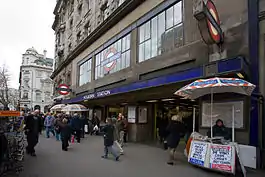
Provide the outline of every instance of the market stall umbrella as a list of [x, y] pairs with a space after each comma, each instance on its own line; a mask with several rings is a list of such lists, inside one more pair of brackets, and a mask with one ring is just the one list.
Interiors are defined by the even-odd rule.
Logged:
[[[216, 78], [204, 79], [200, 79], [193, 82], [185, 86], [174, 93], [176, 95], [181, 96], [188, 99], [196, 99], [202, 96], [209, 94], [211, 94], [211, 125], [212, 123], [212, 119], [213, 105], [212, 107], [213, 99], [213, 94], [216, 93], [236, 93], [250, 96], [256, 86], [244, 80], [236, 78], [222, 78], [214, 77]], [[234, 142], [234, 107], [233, 109], [233, 113], [232, 117], [233, 117], [232, 123], [233, 131], [233, 136], [232, 138]], [[211, 127], [211, 138], [213, 133], [212, 130], [212, 125]]]
[[67, 105], [63, 104], [56, 104], [58, 105], [54, 105], [51, 109], [50, 107], [50, 110], [55, 111], [60, 111]]
[[88, 111], [88, 109], [84, 106], [80, 104], [71, 104], [66, 106], [61, 110], [64, 112], [75, 112]]

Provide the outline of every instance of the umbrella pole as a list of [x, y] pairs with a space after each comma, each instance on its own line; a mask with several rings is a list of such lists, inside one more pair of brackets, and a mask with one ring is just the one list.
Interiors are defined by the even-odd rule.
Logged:
[[232, 109], [232, 142], [234, 142], [235, 138], [235, 119], [234, 121], [235, 117], [235, 108], [233, 104]]
[[213, 136], [213, 129], [212, 125], [213, 119], [212, 117], [213, 113], [213, 91], [211, 88], [211, 125], [210, 123], [211, 129], [211, 139]]
[[197, 108], [193, 107], [193, 133], [195, 130], [195, 120], [196, 122], [195, 117], [195, 109]]

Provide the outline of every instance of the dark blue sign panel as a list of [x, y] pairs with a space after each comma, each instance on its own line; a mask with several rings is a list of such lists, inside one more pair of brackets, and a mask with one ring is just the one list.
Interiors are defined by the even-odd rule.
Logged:
[[199, 68], [195, 68], [164, 76], [163, 76], [145, 81], [143, 81], [137, 82], [120, 87], [93, 93], [87, 95], [75, 97], [75, 98], [67, 100], [62, 100], [62, 103], [66, 104], [69, 103], [79, 102], [85, 100], [89, 100], [103, 97], [116, 94], [129, 92], [137, 90], [142, 89], [153, 87], [160, 86], [173, 83], [190, 80], [198, 78], [203, 77], [203, 67], [197, 67]]

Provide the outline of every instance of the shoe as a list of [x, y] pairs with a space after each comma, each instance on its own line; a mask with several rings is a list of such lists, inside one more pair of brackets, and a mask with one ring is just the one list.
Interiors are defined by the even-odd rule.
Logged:
[[174, 165], [174, 163], [172, 162], [167, 162], [168, 165]]
[[65, 151], [69, 151], [68, 150], [67, 148], [65, 148], [61, 150]]
[[36, 153], [32, 153], [30, 154], [32, 157], [36, 157]]
[[119, 161], [120, 156], [117, 156], [115, 159], [115, 161]]
[[100, 157], [106, 159], [108, 158], [108, 157], [104, 155], [102, 156]]
[[120, 155], [124, 155], [124, 152], [120, 152]]

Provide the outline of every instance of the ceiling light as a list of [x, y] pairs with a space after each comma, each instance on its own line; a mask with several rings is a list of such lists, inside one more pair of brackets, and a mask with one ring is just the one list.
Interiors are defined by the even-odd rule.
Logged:
[[191, 101], [195, 102], [196, 101], [192, 99]]
[[148, 100], [150, 101], [145, 101], [150, 103], [157, 102], [157, 100], [156, 100]]
[[185, 99], [186, 100], [188, 98], [182, 97], [179, 99]]
[[162, 99], [162, 101], [171, 101], [176, 100], [172, 98], [168, 98], [170, 99]]
[[129, 103], [121, 103], [121, 105], [127, 105]]

